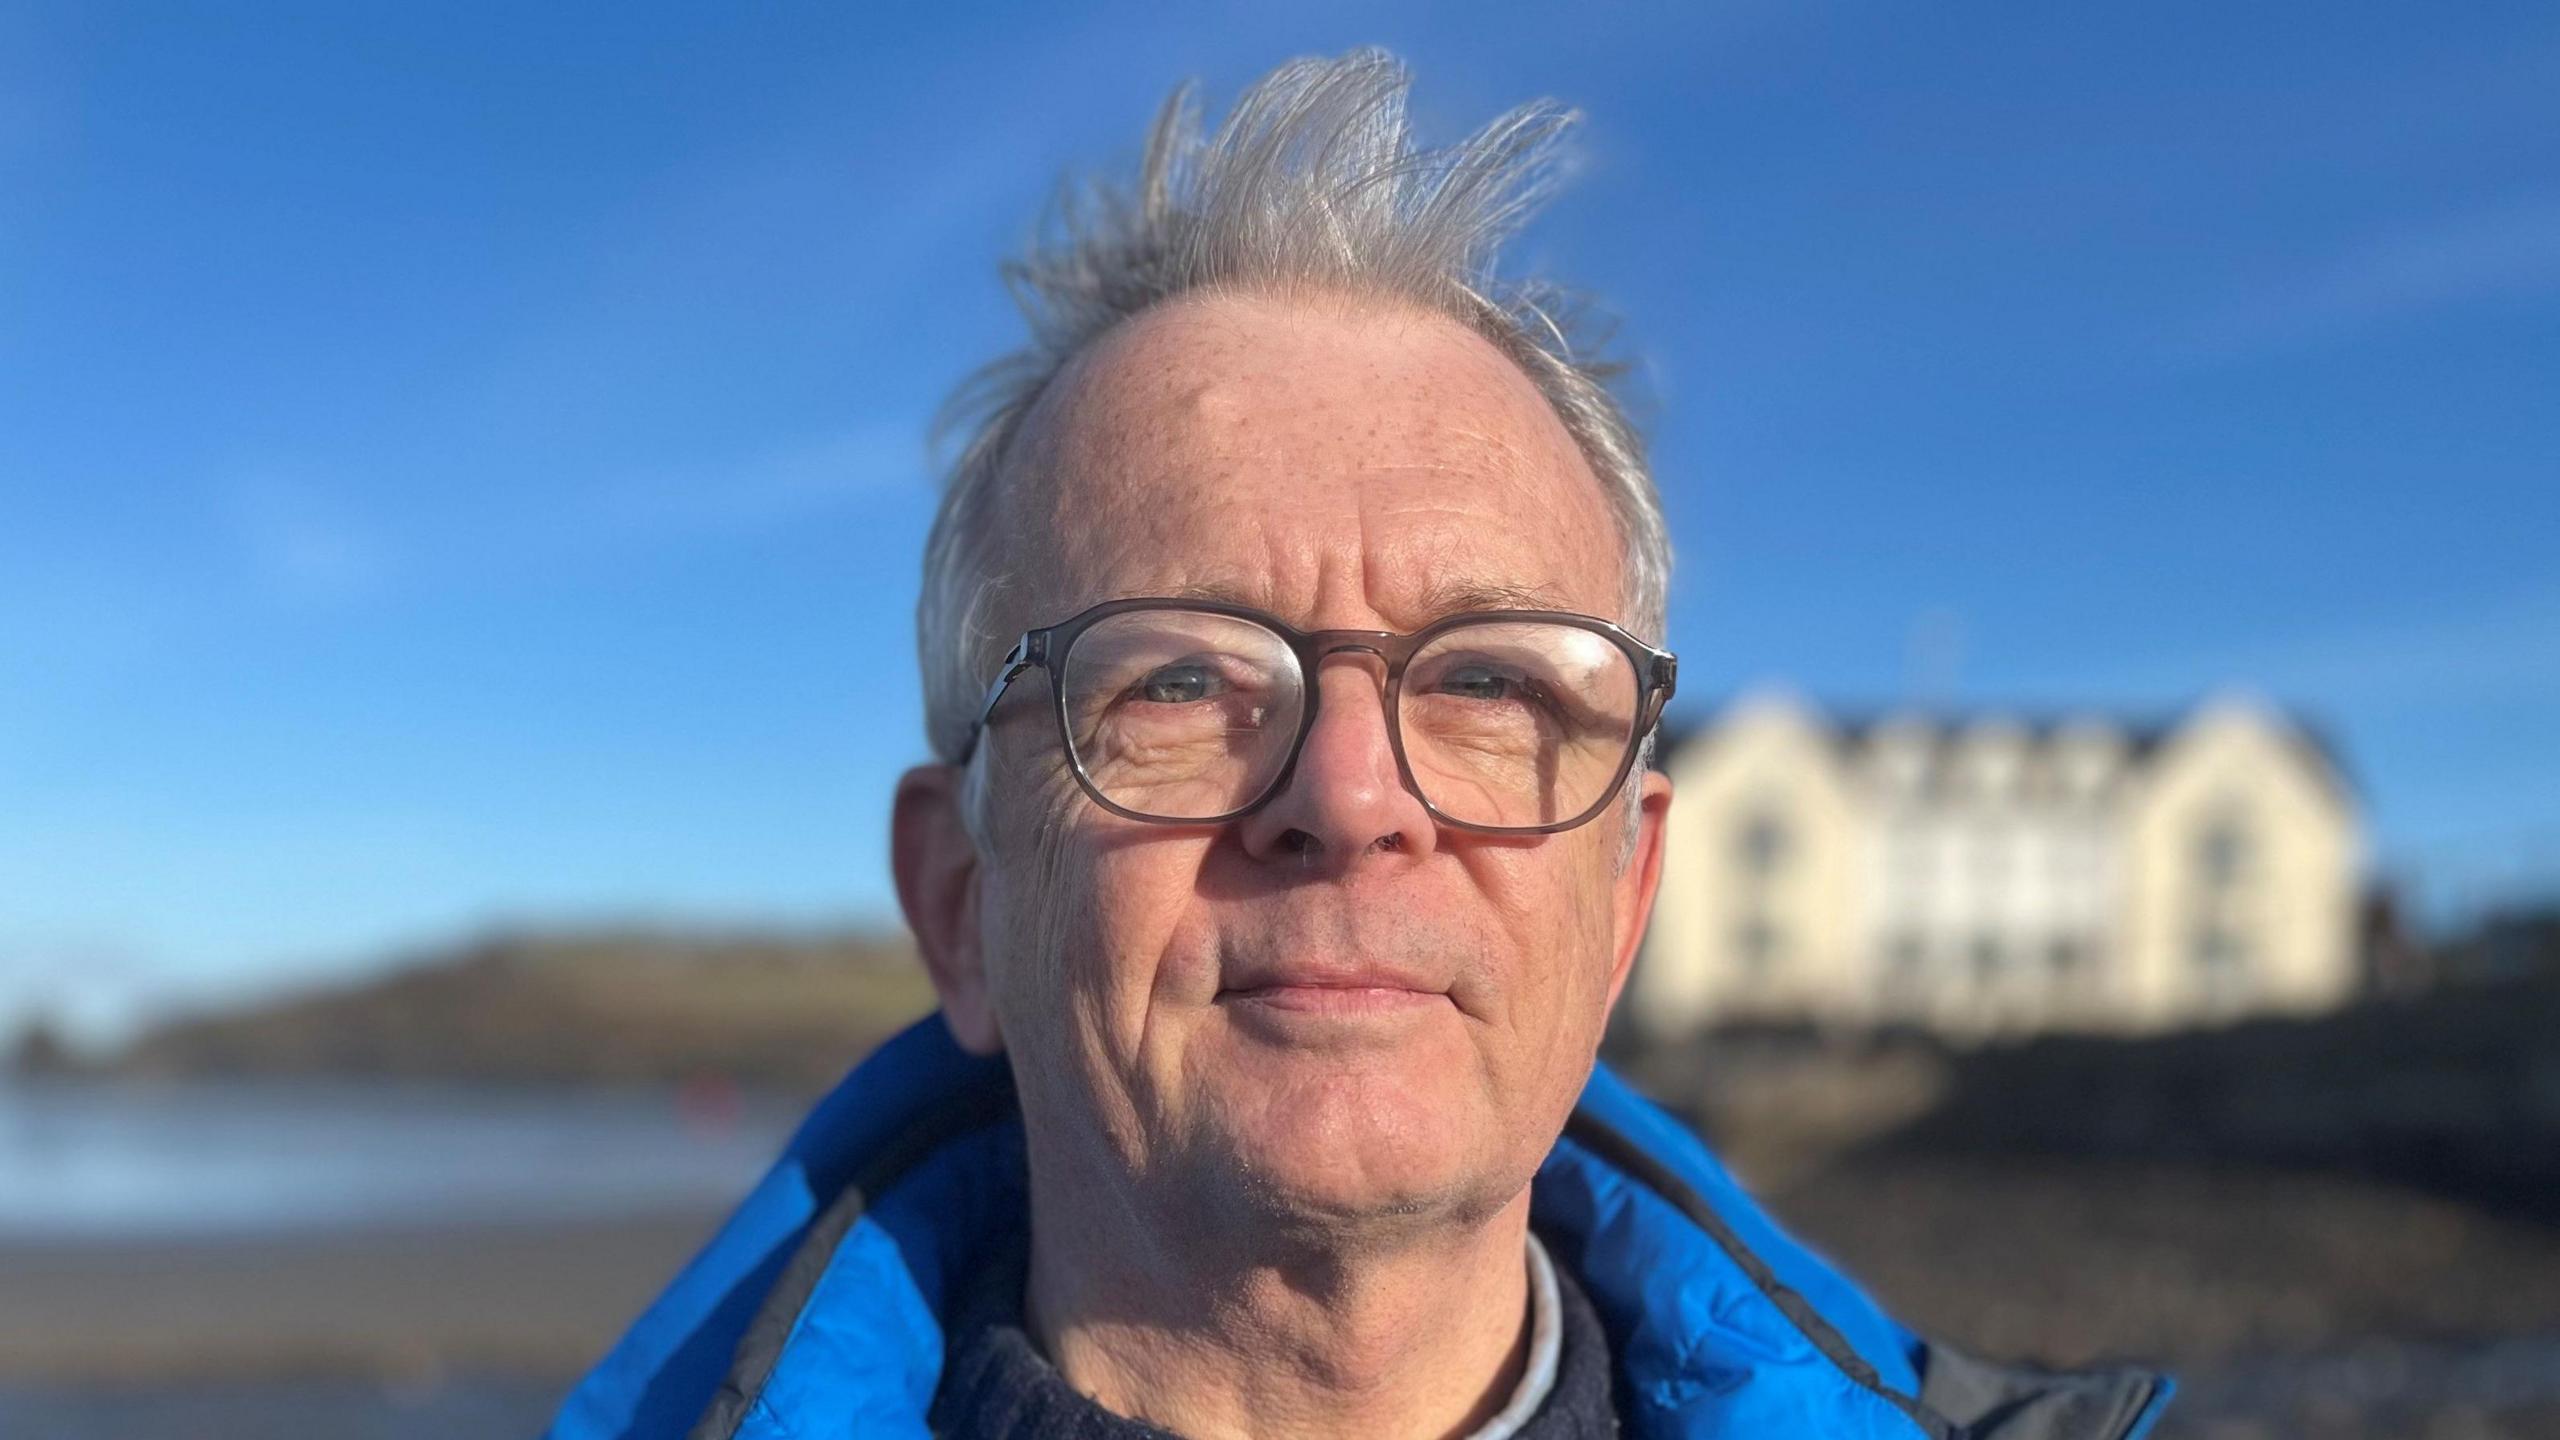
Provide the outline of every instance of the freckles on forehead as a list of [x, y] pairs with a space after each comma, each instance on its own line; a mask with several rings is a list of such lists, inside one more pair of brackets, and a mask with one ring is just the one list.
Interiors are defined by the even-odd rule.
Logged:
[[1389, 611], [1458, 568], [1472, 578], [1553, 589], [1568, 607], [1615, 613], [1619, 557], [1608, 507], [1572, 439], [1527, 378], [1485, 340], [1440, 317], [1366, 307], [1297, 308], [1249, 296], [1178, 301], [1130, 322], [1070, 365], [1026, 425], [1016, 516], [1043, 620], [1111, 595], [1207, 584], [1235, 589], [1281, 612], [1304, 612], [1344, 590]]

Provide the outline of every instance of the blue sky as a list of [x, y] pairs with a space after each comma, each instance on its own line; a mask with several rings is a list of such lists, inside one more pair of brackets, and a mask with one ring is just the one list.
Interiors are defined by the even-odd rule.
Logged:
[[908, 618], [931, 495], [923, 426], [948, 385], [1018, 338], [993, 262], [1018, 246], [1061, 171], [1120, 168], [1168, 87], [1196, 75], [1214, 107], [1279, 58], [1381, 42], [1412, 62], [1425, 134], [1447, 139], [1523, 98], [1554, 94], [1587, 112], [1579, 176], [1510, 262], [1589, 288], [1619, 313], [1680, 554], [1673, 627], [1691, 714], [1741, 684], [1778, 678], [1823, 699], [2166, 709], [2237, 682], [2318, 718], [2346, 752], [2384, 863], [2438, 912], [2560, 884], [2560, 14], [2538, 5], [1854, 6], [1816, 3], [1553, 9], [1401, 3], [1212, 7], [115, 6], [0, 3], [0, 1016], [42, 1005], [89, 1024], [359, 966], [490, 923], [635, 915], [814, 923], [891, 914], [882, 831], [895, 773], [921, 754]]

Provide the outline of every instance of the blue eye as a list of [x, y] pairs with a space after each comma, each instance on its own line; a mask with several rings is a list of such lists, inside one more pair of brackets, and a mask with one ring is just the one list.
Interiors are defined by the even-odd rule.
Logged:
[[1158, 668], [1143, 678], [1138, 688], [1139, 697], [1150, 703], [1181, 704], [1193, 703], [1231, 688], [1214, 667], [1202, 664], [1176, 664]]
[[1452, 668], [1439, 680], [1438, 688], [1443, 692], [1478, 701], [1499, 701], [1512, 698], [1523, 688], [1519, 679], [1483, 665], [1467, 665]]

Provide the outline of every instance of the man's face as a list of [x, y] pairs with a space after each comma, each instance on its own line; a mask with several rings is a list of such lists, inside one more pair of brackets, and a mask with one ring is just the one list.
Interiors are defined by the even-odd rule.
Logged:
[[[1496, 836], [1440, 828], [1397, 778], [1375, 657], [1343, 653], [1310, 678], [1322, 702], [1289, 784], [1252, 816], [1217, 827], [1149, 825], [1116, 817], [1087, 800], [1069, 774], [1038, 674], [1011, 689], [987, 735], [987, 836], [975, 909], [989, 1019], [1013, 1058], [1036, 1147], [1134, 1204], [1320, 1225], [1494, 1211], [1519, 1196], [1579, 1093], [1648, 908], [1667, 784], [1651, 775], [1638, 851], [1623, 866], [1621, 810], [1556, 836]], [[1601, 489], [1567, 433], [1525, 376], [1486, 341], [1443, 319], [1396, 307], [1203, 296], [1157, 308], [1111, 334], [1067, 369], [1030, 419], [1012, 461], [1011, 522], [1026, 623], [1050, 623], [1110, 597], [1213, 596], [1263, 609], [1298, 627], [1411, 631], [1455, 610], [1529, 605], [1620, 617], [1620, 547]]]

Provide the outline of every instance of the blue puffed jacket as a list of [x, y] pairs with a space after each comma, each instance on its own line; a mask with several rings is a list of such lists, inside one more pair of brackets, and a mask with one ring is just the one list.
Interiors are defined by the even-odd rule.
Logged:
[[[958, 1279], [989, 1239], [1028, 1223], [1021, 1120], [1005, 1064], [960, 1052], [938, 1017], [929, 1017], [885, 1044], [816, 1105], [779, 1160], [710, 1241], [564, 1401], [550, 1440], [833, 1440], [837, 1437], [922, 1437], [943, 1364], [943, 1317]], [[2135, 1369], [2058, 1373], [1990, 1365], [1915, 1337], [1810, 1250], [1783, 1233], [1690, 1132], [1601, 1067], [1532, 1186], [1532, 1224], [1555, 1261], [1576, 1273], [1608, 1332], [1621, 1424], [1635, 1440], [1856, 1437], [1860, 1440], [2131, 1440], [2148, 1432], [2173, 1389], [2167, 1377]]]

